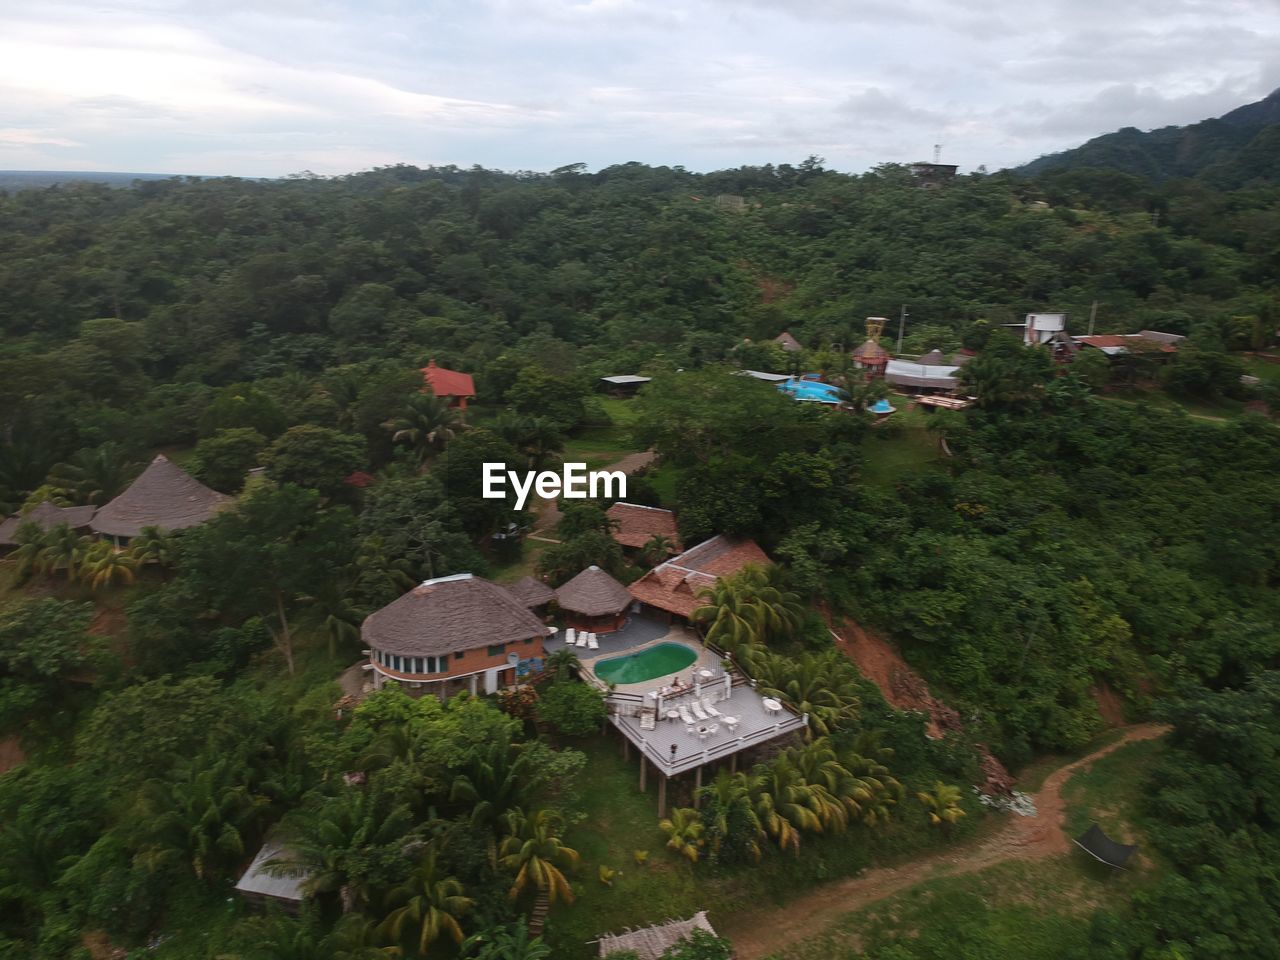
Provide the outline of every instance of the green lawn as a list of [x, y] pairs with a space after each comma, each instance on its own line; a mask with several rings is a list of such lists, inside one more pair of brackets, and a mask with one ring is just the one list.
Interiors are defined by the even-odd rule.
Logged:
[[1243, 357], [1246, 374], [1254, 376], [1266, 381], [1280, 381], [1280, 363], [1273, 363], [1254, 358]]
[[1143, 405], [1156, 409], [1170, 410], [1181, 409], [1191, 416], [1202, 420], [1219, 421], [1234, 418], [1244, 411], [1244, 403], [1238, 400], [1223, 398], [1216, 400], [1196, 400], [1175, 398], [1158, 389], [1129, 388], [1110, 392], [1100, 396], [1103, 400], [1134, 405]]
[[864, 441], [865, 463], [863, 470], [863, 479], [867, 484], [887, 489], [912, 474], [936, 468], [945, 461], [940, 449], [938, 437], [929, 433], [925, 426], [928, 415], [921, 409], [907, 410], [907, 399], [895, 396], [890, 400], [898, 409], [885, 424], [872, 430]]
[[1122, 839], [1136, 835], [1133, 826], [1142, 796], [1141, 790], [1151, 768], [1165, 750], [1164, 740], [1147, 740], [1130, 743], [1099, 759], [1086, 770], [1076, 773], [1063, 789], [1067, 808], [1067, 831], [1074, 836], [1080, 834], [1095, 820], [1113, 838]]

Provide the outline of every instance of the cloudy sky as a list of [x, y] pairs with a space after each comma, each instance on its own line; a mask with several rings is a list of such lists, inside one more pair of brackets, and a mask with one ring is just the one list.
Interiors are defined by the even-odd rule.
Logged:
[[945, 162], [998, 169], [1126, 125], [1145, 128], [1193, 122], [1260, 98], [1280, 86], [1280, 0], [468, 0], [97, 0], [0, 0], [0, 169], [48, 169], [271, 176], [303, 171], [333, 175], [398, 162], [544, 170], [579, 161], [594, 167], [633, 160], [704, 170], [770, 162], [796, 162], [815, 152], [837, 169], [862, 170], [880, 162], [927, 159], [938, 142]]

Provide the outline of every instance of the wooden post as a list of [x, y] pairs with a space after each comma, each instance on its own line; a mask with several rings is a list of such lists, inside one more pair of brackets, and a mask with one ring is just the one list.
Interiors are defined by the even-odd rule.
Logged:
[[730, 773], [737, 773], [737, 752], [734, 752], [731, 756], [731, 766]]
[[700, 792], [702, 785], [702, 776], [703, 766], [696, 767], [695, 776], [694, 809], [700, 809]]
[[666, 813], [666, 791], [668, 778], [662, 775], [658, 782], [658, 814], [659, 818], [664, 818]]
[[648, 763], [647, 760], [641, 752], [640, 761], [640, 792], [646, 792], [646, 776]]
[[624, 735], [621, 736], [622, 744], [622, 751], [624, 762], [629, 760], [629, 739]]

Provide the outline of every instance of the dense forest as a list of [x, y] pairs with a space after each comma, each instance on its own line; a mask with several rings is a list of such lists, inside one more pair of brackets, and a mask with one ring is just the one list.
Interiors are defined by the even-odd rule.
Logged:
[[[1059, 956], [1139, 958], [1278, 956], [1279, 756], [1280, 380], [1242, 384], [1243, 353], [1271, 348], [1280, 316], [1280, 188], [1083, 169], [965, 177], [925, 190], [901, 167], [848, 176], [808, 161], [703, 174], [636, 164], [536, 173], [394, 167], [336, 179], [145, 181], [128, 190], [81, 183], [0, 196], [0, 514], [40, 504], [105, 504], [162, 451], [237, 505], [177, 536], [152, 529], [120, 553], [63, 529], [26, 532], [0, 567], [0, 735], [19, 737], [26, 760], [0, 779], [0, 958], [101, 957], [104, 942], [157, 958], [588, 957], [593, 936], [709, 904], [715, 916], [966, 835], [986, 813], [958, 784], [976, 783], [978, 742], [1016, 771], [1046, 753], [1078, 751], [1106, 730], [1096, 691], [1116, 691], [1130, 717], [1171, 723], [1166, 752], [1144, 775], [1139, 825], [1160, 866], [1133, 897], [1077, 916]], [[565, 508], [556, 546], [532, 550], [533, 514], [480, 496], [482, 462], [549, 466], [602, 449], [655, 450], [658, 466], [633, 482], [629, 500], [674, 508], [686, 544], [723, 532], [754, 537], [778, 566], [740, 578], [708, 602], [779, 613], [732, 639], [765, 684], [815, 716], [812, 738], [708, 787], [700, 812], [684, 802], [661, 824], [643, 804], [633, 835], [621, 799], [602, 795], [616, 751], [599, 733], [604, 706], [559, 663], [536, 697], [413, 699], [392, 688], [341, 711], [336, 676], [359, 657], [361, 619], [422, 579], [469, 571], [498, 578], [535, 568], [555, 585], [592, 562], [630, 580], [655, 558], [624, 559], [596, 507]], [[883, 460], [902, 440], [903, 422], [795, 403], [735, 369], [818, 369], [867, 400], [848, 359], [869, 314], [896, 317], [906, 305], [903, 353], [971, 351], [963, 376], [976, 405], [919, 419], [928, 461], [885, 479]], [[1162, 372], [1055, 363], [1000, 329], [1034, 310], [1065, 311], [1080, 334], [1095, 303], [1097, 332], [1165, 331], [1190, 337]], [[879, 629], [963, 719], [963, 731], [926, 741], [921, 716], [894, 710], [834, 651], [823, 613]], [[288, 835], [313, 868], [315, 905], [298, 918], [256, 914], [229, 898], [230, 884], [272, 830]], [[475, 376], [478, 400], [465, 414], [420, 391], [429, 359]], [[602, 400], [596, 379], [618, 373], [653, 378], [634, 400]], [[946, 955], [928, 934], [866, 954], [890, 960]], [[533, 943], [524, 922], [539, 891], [552, 900], [545, 936]], [[786, 329], [807, 349], [790, 357], [770, 340]], [[723, 944], [705, 942], [687, 957], [725, 956]]]

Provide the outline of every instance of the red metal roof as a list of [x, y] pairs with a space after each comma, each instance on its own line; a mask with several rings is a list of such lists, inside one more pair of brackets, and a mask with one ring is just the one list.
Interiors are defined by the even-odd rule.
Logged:
[[432, 358], [422, 372], [426, 383], [436, 397], [475, 397], [476, 393], [472, 375], [437, 366]]

